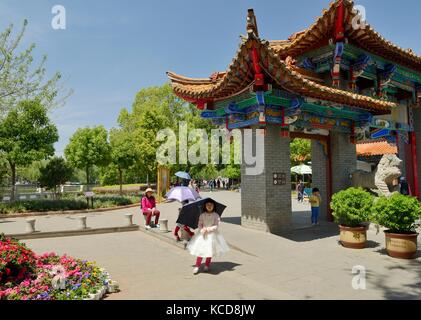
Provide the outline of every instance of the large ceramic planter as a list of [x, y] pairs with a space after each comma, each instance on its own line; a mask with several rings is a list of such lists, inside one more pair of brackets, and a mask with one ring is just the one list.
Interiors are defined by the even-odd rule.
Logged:
[[414, 259], [417, 249], [417, 241], [418, 233], [408, 234], [402, 234], [392, 233], [388, 231], [385, 231], [386, 241], [386, 248], [389, 256], [396, 258], [405, 259]]
[[365, 248], [366, 244], [367, 236], [367, 231], [366, 227], [357, 227], [353, 228], [340, 225], [339, 227], [340, 229], [340, 241], [343, 246], [347, 248], [357, 249], [361, 249]]

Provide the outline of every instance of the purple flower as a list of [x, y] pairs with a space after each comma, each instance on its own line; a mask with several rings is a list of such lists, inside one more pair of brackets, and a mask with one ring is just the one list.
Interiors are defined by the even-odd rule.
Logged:
[[75, 285], [72, 287], [72, 290], [76, 290], [82, 285], [79, 283]]
[[37, 296], [37, 299], [45, 299], [49, 297], [49, 294], [46, 292], [43, 293]]

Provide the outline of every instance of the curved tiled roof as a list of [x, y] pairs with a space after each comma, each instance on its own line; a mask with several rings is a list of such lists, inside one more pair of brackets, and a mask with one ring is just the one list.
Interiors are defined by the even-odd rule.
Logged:
[[[349, 41], [368, 51], [401, 64], [405, 66], [421, 72], [421, 56], [417, 55], [409, 49], [404, 49], [385, 39], [368, 24], [364, 29], [353, 29], [352, 22], [357, 13], [353, 12], [354, 1], [350, 0], [343, 0], [344, 8], [344, 27], [346, 36]], [[309, 51], [316, 47], [319, 47], [333, 37], [333, 33], [337, 8], [342, 0], [338, 0], [331, 3], [328, 9], [323, 11], [323, 13], [308, 29], [292, 35], [289, 39], [284, 41], [271, 41], [271, 46], [281, 57], [285, 57], [289, 55], [296, 56]]]
[[[350, 0], [336, 0], [330, 4], [329, 8], [306, 30], [294, 34], [287, 40], [262, 41], [258, 38], [257, 29], [248, 30], [248, 38], [244, 39], [226, 72], [217, 73], [208, 78], [194, 79], [181, 76], [169, 71], [168, 76], [171, 81], [175, 93], [184, 98], [211, 100], [220, 100], [245, 90], [253, 84], [254, 78], [253, 66], [250, 56], [250, 48], [255, 47], [260, 49], [260, 55], [262, 62], [267, 57], [271, 60], [272, 70], [266, 70], [266, 74], [270, 75], [274, 80], [285, 88], [314, 98], [318, 98], [343, 104], [380, 111], [386, 111], [396, 106], [393, 102], [384, 101], [323, 85], [323, 81], [316, 74], [285, 62], [288, 57], [296, 57], [306, 52], [328, 43], [328, 39], [333, 38], [337, 8], [343, 1], [345, 34], [349, 42], [354, 43], [366, 50], [421, 72], [421, 57], [407, 50], [401, 48], [384, 39], [368, 25], [364, 29], [356, 30], [352, 29], [352, 21], [356, 14], [352, 12], [354, 3]], [[277, 71], [273, 71], [274, 67]]]
[[[267, 57], [270, 62], [272, 71], [268, 70], [262, 64], [262, 67], [268, 75], [274, 79], [278, 84], [285, 88], [309, 97], [326, 100], [342, 104], [379, 111], [388, 111], [397, 105], [395, 103], [380, 100], [327, 86], [315, 81], [310, 73], [293, 65], [289, 65], [283, 60], [279, 56], [271, 47], [269, 42], [265, 42], [255, 39], [249, 39], [242, 45], [237, 53], [236, 57], [230, 65], [227, 72], [222, 77], [215, 81], [210, 78], [202, 79], [191, 79], [169, 72], [168, 75], [172, 83], [173, 88], [176, 93], [186, 98], [197, 99], [220, 99], [239, 92], [249, 87], [253, 80], [253, 75], [248, 55], [248, 48], [253, 46], [259, 48], [260, 57]], [[239, 69], [243, 70], [243, 74], [249, 75], [241, 79], [237, 79], [240, 74]]]
[[387, 154], [396, 154], [398, 153], [397, 146], [389, 144], [387, 141], [375, 141], [373, 142], [368, 142], [358, 143], [356, 146], [357, 155], [360, 156], [377, 156]]

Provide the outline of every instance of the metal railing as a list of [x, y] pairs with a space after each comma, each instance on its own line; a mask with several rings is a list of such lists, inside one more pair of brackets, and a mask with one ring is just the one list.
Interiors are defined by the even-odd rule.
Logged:
[[[15, 201], [27, 201], [45, 199], [54, 199], [54, 193], [50, 190], [46, 190], [36, 185], [15, 185]], [[87, 185], [77, 185], [72, 184], [68, 185], [62, 185], [59, 190], [62, 195], [71, 194], [78, 194], [86, 192], [88, 190]], [[12, 186], [0, 187], [0, 202], [10, 202], [12, 193]], [[90, 185], [89, 188], [91, 190], [97, 185]]]

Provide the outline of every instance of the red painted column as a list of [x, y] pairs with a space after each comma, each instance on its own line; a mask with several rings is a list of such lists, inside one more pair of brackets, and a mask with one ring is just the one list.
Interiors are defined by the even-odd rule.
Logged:
[[264, 84], [264, 78], [260, 64], [260, 61], [258, 52], [256, 48], [254, 47], [253, 47], [251, 52], [253, 64], [255, 75], [255, 85], [258, 86], [263, 86]]
[[342, 41], [343, 40], [345, 36], [344, 23], [344, 5], [343, 0], [341, 0], [338, 5], [336, 13], [335, 30], [334, 29], [335, 35], [335, 41], [338, 42]]
[[416, 137], [415, 132], [411, 132], [410, 134], [411, 152], [412, 160], [412, 164], [414, 184], [414, 188], [413, 192], [416, 198], [420, 198], [419, 188], [418, 171], [417, 154]]

